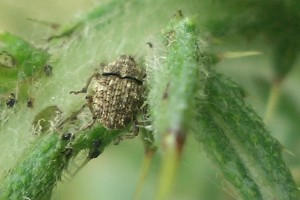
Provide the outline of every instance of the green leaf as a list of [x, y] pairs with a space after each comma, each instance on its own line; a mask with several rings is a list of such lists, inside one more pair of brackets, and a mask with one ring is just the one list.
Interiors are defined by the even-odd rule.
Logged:
[[210, 75], [207, 91], [207, 105], [204, 107], [200, 101], [199, 106], [199, 121], [204, 127], [196, 134], [203, 143], [212, 159], [216, 161], [227, 180], [233, 184], [239, 192], [243, 199], [297, 199], [297, 188], [289, 170], [281, 157], [282, 147], [276, 139], [272, 137], [265, 127], [262, 121], [252, 109], [244, 101], [243, 96], [243, 92], [235, 83], [212, 71]]

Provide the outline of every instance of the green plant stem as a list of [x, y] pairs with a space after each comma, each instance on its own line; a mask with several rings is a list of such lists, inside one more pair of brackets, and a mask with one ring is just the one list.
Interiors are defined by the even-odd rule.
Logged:
[[192, 122], [194, 106], [194, 92], [197, 84], [198, 60], [198, 51], [197, 40], [195, 32], [195, 28], [193, 22], [188, 18], [183, 19], [179, 11], [176, 16], [173, 18], [164, 32], [164, 36], [167, 53], [166, 58], [161, 66], [152, 70], [152, 75], [150, 84], [149, 103], [152, 114], [153, 122], [156, 132], [160, 134], [163, 140], [162, 145], [163, 145], [164, 153], [156, 199], [165, 199], [169, 192], [174, 181], [185, 141], [186, 135]]
[[140, 175], [139, 178], [139, 179], [136, 185], [137, 185], [135, 191], [133, 200], [137, 200], [141, 199], [142, 190], [145, 183], [146, 178], [149, 172], [149, 169], [151, 165], [151, 163], [153, 159], [154, 153], [155, 155], [156, 150], [148, 150], [150, 151], [146, 151], [142, 162]]
[[140, 175], [137, 184], [134, 195], [134, 200], [137, 200], [141, 198], [143, 186], [144, 186], [147, 175], [148, 175], [152, 160], [157, 150], [157, 147], [154, 142], [154, 138], [153, 131], [150, 131], [144, 128], [140, 128], [140, 137], [143, 142], [145, 151], [144, 153], [144, 157], [142, 162]]
[[[99, 148], [100, 153], [114, 140], [118, 138], [120, 131], [108, 131], [100, 125], [94, 128], [78, 134], [72, 143], [62, 140], [58, 133], [49, 133], [37, 140], [21, 159], [0, 181], [0, 200], [15, 199], [22, 199], [26, 198], [35, 199], [50, 199], [52, 190], [58, 181], [59, 181], [64, 170], [68, 165], [70, 158], [75, 158], [79, 152], [85, 149], [92, 149], [94, 140], [101, 140], [101, 144]], [[67, 149], [72, 150], [67, 152]], [[71, 153], [71, 155], [67, 154]]]
[[277, 80], [274, 80], [272, 84], [271, 89], [268, 100], [267, 107], [264, 119], [264, 121], [267, 125], [271, 120], [272, 118], [278, 102], [280, 95], [281, 81], [276, 79]]
[[62, 153], [64, 148], [57, 134], [49, 134], [36, 141], [30, 151], [25, 154], [22, 158], [6, 175], [1, 181], [0, 190], [0, 200], [15, 199], [22, 199], [26, 198], [35, 199], [50, 199], [50, 195], [53, 188], [56, 182], [61, 177], [63, 166], [64, 168]]

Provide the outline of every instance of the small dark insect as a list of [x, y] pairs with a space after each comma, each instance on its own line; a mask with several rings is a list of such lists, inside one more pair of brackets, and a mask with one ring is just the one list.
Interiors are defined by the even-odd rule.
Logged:
[[52, 66], [48, 64], [47, 63], [44, 67], [44, 71], [46, 75], [47, 76], [51, 76], [52, 74]]
[[94, 140], [92, 144], [93, 148], [99, 148], [101, 146], [102, 142], [100, 139], [95, 139], [97, 140]]
[[33, 108], [34, 102], [34, 98], [28, 98], [27, 101], [27, 107], [32, 108]]
[[177, 10], [175, 14], [174, 13], [174, 17], [178, 17], [182, 18], [183, 16], [182, 10]]
[[85, 87], [79, 91], [72, 91], [71, 93], [77, 94], [82, 93], [86, 93], [89, 86], [93, 78], [95, 78], [95, 83], [91, 94], [87, 96], [87, 104], [93, 116], [93, 122], [88, 127], [92, 126], [97, 119], [106, 129], [120, 129], [125, 127], [135, 120], [138, 111], [143, 103], [143, 91], [144, 93], [143, 79], [145, 75], [141, 69], [137, 65], [133, 57], [125, 55], [122, 55], [115, 61], [103, 67], [102, 73], [94, 73], [88, 80]]
[[73, 134], [69, 132], [66, 133], [65, 133], [61, 136], [61, 140], [66, 141], [68, 141], [74, 139], [74, 134]]
[[177, 11], [180, 17], [184, 17], [183, 16], [182, 10], [179, 10]]
[[73, 148], [71, 147], [66, 147], [62, 153], [64, 154], [66, 160], [69, 160], [71, 157], [73, 153]]
[[148, 44], [149, 47], [152, 48], [153, 48], [153, 44], [150, 42], [145, 43]]
[[6, 101], [6, 105], [10, 108], [12, 108], [15, 104], [17, 102], [16, 97], [14, 93], [11, 93]]
[[97, 158], [101, 153], [101, 151], [99, 149], [102, 143], [103, 142], [99, 139], [97, 139], [93, 141], [92, 146], [92, 147], [89, 152], [88, 157], [90, 159]]
[[91, 159], [97, 158], [101, 153], [98, 149], [94, 149], [94, 151], [90, 151], [88, 155], [88, 158]]

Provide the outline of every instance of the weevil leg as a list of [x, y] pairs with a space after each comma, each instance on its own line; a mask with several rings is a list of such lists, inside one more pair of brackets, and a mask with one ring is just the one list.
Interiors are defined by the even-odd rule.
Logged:
[[83, 126], [78, 130], [83, 131], [93, 126], [97, 119], [97, 117], [92, 106], [92, 98], [91, 96], [87, 96], [86, 98], [88, 102], [82, 106], [79, 110], [74, 112], [70, 117], [65, 120], [64, 120], [63, 124], [66, 121], [71, 119], [75, 117], [82, 112], [83, 109], [87, 106], [92, 114], [93, 118], [92, 116], [92, 121], [89, 123]]
[[140, 128], [140, 127], [149, 131], [153, 131], [153, 128], [150, 120], [146, 120], [142, 121], [138, 121], [136, 125], [134, 125], [138, 127], [136, 128]]
[[81, 108], [76, 111], [72, 112], [72, 114], [68, 117], [59, 123], [56, 127], [57, 129], [59, 128], [65, 123], [70, 120], [72, 120], [76, 119], [77, 115], [81, 113], [87, 104], [84, 104]]
[[120, 136], [119, 137], [115, 139], [114, 144], [114, 145], [118, 145], [122, 140], [128, 139], [132, 139], [136, 137], [139, 133], [139, 128], [137, 120], [134, 120], [133, 123], [133, 125], [129, 134], [124, 135]]
[[94, 119], [91, 122], [84, 126], [80, 128], [81, 131], [85, 130], [93, 126], [97, 119], [96, 113], [95, 112], [92, 106], [92, 96], [86, 96], [87, 102], [88, 103], [84, 105], [87, 105], [93, 117], [92, 119]]
[[89, 109], [93, 116], [93, 118], [97, 118], [96, 114], [92, 106], [93, 101], [92, 96], [88, 95], [89, 96], [86, 96], [87, 101], [87, 105]]
[[139, 134], [139, 130], [138, 121], [136, 120], [134, 120], [133, 128], [132, 129], [132, 133], [131, 137], [134, 138], [135, 137]]
[[74, 95], [82, 93], [86, 93], [88, 88], [90, 84], [93, 79], [94, 78], [96, 78], [102, 75], [99, 73], [94, 73], [93, 75], [89, 77], [86, 83], [85, 88], [84, 86], [81, 90], [77, 91], [71, 91], [70, 94], [76, 94]]
[[92, 127], [95, 123], [97, 119], [96, 118], [92, 118], [94, 119], [89, 123], [80, 128], [80, 131], [83, 131]]

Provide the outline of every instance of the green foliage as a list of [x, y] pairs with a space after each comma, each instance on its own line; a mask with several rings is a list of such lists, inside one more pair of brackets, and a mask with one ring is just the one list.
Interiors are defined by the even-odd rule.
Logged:
[[20, 78], [22, 79], [27, 78], [31, 76], [35, 73], [43, 68], [47, 62], [49, 58], [49, 54], [44, 50], [39, 49], [33, 46], [19, 37], [7, 32], [3, 32], [0, 34], [1, 48], [1, 52], [5, 52], [11, 56], [11, 59], [15, 60], [14, 61], [14, 66], [10, 67], [11, 68], [16, 68], [19, 77], [14, 77], [15, 79]]
[[76, 157], [81, 150], [88, 149], [93, 150], [93, 144], [95, 140], [101, 140], [101, 145], [97, 151], [102, 152], [106, 146], [116, 139], [120, 133], [117, 131], [108, 131], [104, 128], [99, 126], [82, 133], [74, 139], [72, 138], [65, 140], [56, 132], [49, 132], [45, 135], [38, 138], [28, 151], [19, 157], [22, 158], [16, 164], [0, 181], [0, 199], [20, 199], [24, 198], [37, 199], [50, 199], [52, 191], [56, 184], [61, 178], [63, 171], [68, 165], [70, 159]]
[[[198, 67], [197, 63], [198, 57], [198, 52], [197, 39], [194, 30], [195, 28], [193, 23], [189, 19], [181, 20], [174, 18], [164, 32], [165, 41], [167, 48], [166, 60], [162, 60], [162, 65], [148, 70], [150, 74], [149, 81], [149, 85], [150, 89], [149, 98], [150, 109], [152, 113], [153, 123], [156, 130], [159, 134], [163, 134], [170, 132], [173, 134], [186, 134], [185, 131], [191, 124], [193, 116], [191, 115], [194, 108], [195, 89], [197, 85], [198, 71]], [[149, 68], [154, 67], [149, 64]]]
[[[142, 140], [144, 144], [146, 158], [141, 180], [143, 184], [153, 154], [157, 148], [153, 138], [160, 140], [163, 152], [158, 190], [154, 196], [158, 199], [166, 199], [177, 174], [182, 158], [187, 137], [195, 136], [207, 154], [216, 164], [226, 180], [231, 183], [237, 193], [236, 198], [249, 199], [298, 199], [297, 187], [293, 178], [281, 155], [283, 147], [266, 129], [261, 119], [244, 100], [245, 93], [237, 84], [215, 71], [212, 64], [222, 61], [215, 52], [207, 53], [201, 40], [204, 34], [198, 30], [198, 18], [183, 18], [180, 11], [165, 25], [166, 17], [160, 17], [159, 21], [147, 21], [152, 16], [160, 14], [153, 9], [162, 10], [164, 3], [160, 3], [156, 8], [151, 1], [144, 3], [132, 0], [127, 2], [114, 0], [96, 7], [70, 26], [65, 26], [60, 34], [50, 37], [49, 43], [52, 56], [57, 57], [54, 75], [49, 82], [42, 79], [39, 74], [51, 56], [44, 51], [34, 47], [20, 38], [8, 33], [0, 34], [2, 55], [16, 62], [5, 62], [0, 68], [1, 95], [14, 90], [18, 81], [24, 82], [34, 79], [41, 83], [36, 93], [38, 102], [33, 112], [27, 110], [22, 106], [3, 121], [0, 134], [3, 150], [10, 153], [17, 158], [15, 163], [9, 163], [7, 172], [1, 172], [0, 185], [0, 199], [50, 199], [53, 188], [62, 177], [65, 171], [70, 171], [67, 175], [73, 177], [72, 162], [85, 157], [80, 166], [75, 167], [75, 173], [91, 159], [91, 155], [101, 154], [107, 146], [119, 140], [128, 130], [107, 130], [98, 124], [87, 130], [81, 131], [82, 127], [92, 119], [87, 109], [75, 116], [74, 110], [83, 104], [84, 96], [70, 96], [69, 91], [78, 89], [94, 69], [85, 67], [116, 56], [114, 54], [139, 52], [140, 60], [146, 60], [148, 94], [145, 94], [147, 105], [143, 108], [142, 119], [150, 120], [147, 130], [141, 127]], [[229, 1], [220, 3], [206, 25], [215, 36], [225, 36], [223, 40], [244, 37], [252, 39], [261, 33], [270, 41], [273, 52], [275, 79], [283, 79], [292, 68], [298, 55], [299, 42], [295, 42], [298, 37], [299, 2], [294, 1]], [[154, 44], [147, 52], [136, 42], [149, 41], [148, 34], [158, 31], [165, 26], [162, 35], [154, 35], [151, 40]], [[134, 11], [144, 11], [144, 16], [136, 20], [138, 13], [126, 10], [131, 6]], [[33, 88], [31, 84], [20, 89], [25, 93]], [[33, 136], [29, 129], [33, 125], [38, 134]], [[194, 7], [195, 2], [177, 5]], [[10, 132], [12, 127], [16, 127], [12, 141]], [[158, 24], [152, 29], [147, 29], [153, 22]], [[71, 116], [64, 124], [60, 121]], [[225, 21], [218, 21], [220, 16], [224, 17]], [[12, 150], [17, 144], [19, 151]], [[134, 20], [136, 26], [132, 25], [131, 20]], [[275, 16], [275, 10], [281, 11]], [[271, 7], [273, 12], [266, 12]], [[55, 49], [57, 43], [61, 48]], [[224, 12], [217, 12], [219, 8]], [[131, 39], [134, 33], [136, 38]]]
[[165, 199], [172, 182], [177, 169], [185, 139], [187, 133], [193, 123], [193, 111], [195, 108], [195, 92], [199, 78], [198, 73], [198, 53], [197, 38], [195, 32], [195, 26], [189, 18], [184, 19], [179, 11], [164, 31], [164, 41], [166, 48], [166, 59], [161, 61], [161, 65], [155, 68], [148, 62], [149, 82], [149, 108], [155, 133], [159, 134], [163, 140], [165, 148], [164, 162], [162, 167], [161, 176], [157, 197], [157, 199]]
[[230, 182], [238, 188], [243, 199], [271, 199], [275, 198], [284, 199], [297, 199], [297, 187], [292, 177], [281, 156], [282, 147], [275, 138], [273, 138], [265, 128], [262, 121], [249, 106], [245, 104], [241, 90], [236, 84], [220, 75], [211, 72], [207, 89], [207, 93], [209, 101], [205, 107], [200, 103], [198, 113], [202, 128], [199, 132], [199, 138], [203, 143], [207, 150], [214, 160], [216, 160], [224, 174]]
[[47, 63], [50, 56], [45, 50], [39, 49], [30, 44], [21, 38], [13, 34], [6, 32], [2, 32], [0, 35], [0, 59], [4, 62], [0, 62], [0, 90], [1, 94], [10, 93], [15, 93], [16, 88], [20, 87], [20, 94], [15, 94], [18, 98], [18, 100], [25, 100], [29, 95], [25, 93], [28, 89], [28, 84], [30, 85], [36, 77], [41, 76]]
[[53, 188], [56, 183], [60, 178], [62, 173], [63, 164], [62, 160], [63, 158], [62, 153], [65, 147], [61, 144], [59, 136], [56, 134], [49, 134], [44, 137], [37, 140], [35, 144], [33, 144], [31, 149], [27, 153], [27, 155], [23, 155], [21, 160], [16, 165], [1, 181], [0, 188], [0, 199], [20, 199], [24, 198], [39, 199], [50, 199], [50, 195]]

